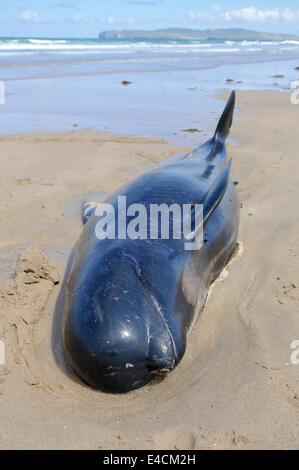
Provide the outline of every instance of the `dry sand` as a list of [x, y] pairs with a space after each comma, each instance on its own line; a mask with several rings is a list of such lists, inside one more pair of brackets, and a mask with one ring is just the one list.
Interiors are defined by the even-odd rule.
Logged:
[[299, 448], [298, 418], [299, 412], [299, 365], [290, 364], [291, 342], [299, 338], [299, 269], [298, 262], [299, 234], [299, 211], [298, 106], [292, 105], [288, 93], [262, 92], [238, 92], [239, 111], [235, 117], [232, 135], [239, 145], [229, 145], [229, 153], [233, 158], [233, 174], [237, 181], [241, 204], [240, 251], [212, 287], [207, 303], [193, 332], [184, 360], [166, 379], [127, 396], [116, 396], [100, 393], [85, 386], [74, 377], [64, 361], [61, 344], [61, 297], [59, 293], [69, 253], [81, 230], [80, 203], [87, 197], [100, 199], [169, 155], [182, 150], [164, 142], [132, 137], [120, 137], [84, 131], [5, 137], [0, 138], [0, 159], [2, 171], [0, 178], [1, 203], [0, 268], [0, 338], [6, 346], [6, 365], [0, 365], [0, 449], [118, 449], [206, 449]]

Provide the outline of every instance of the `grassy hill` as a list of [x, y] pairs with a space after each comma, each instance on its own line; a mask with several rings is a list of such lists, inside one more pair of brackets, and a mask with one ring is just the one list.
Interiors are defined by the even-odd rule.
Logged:
[[146, 31], [142, 30], [120, 31], [116, 30], [104, 31], [99, 34], [99, 39], [173, 39], [196, 40], [275, 40], [299, 40], [299, 35], [274, 33], [267, 33], [238, 28], [222, 29], [212, 29], [200, 30], [177, 28], [169, 28], [160, 30]]

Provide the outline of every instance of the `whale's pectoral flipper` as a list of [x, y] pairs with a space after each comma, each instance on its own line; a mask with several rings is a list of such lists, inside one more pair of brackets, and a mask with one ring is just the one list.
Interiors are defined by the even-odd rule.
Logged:
[[[185, 237], [188, 239], [192, 237], [196, 234], [197, 234], [206, 226], [208, 222], [210, 217], [213, 213], [220, 203], [226, 191], [228, 185], [230, 173], [231, 163], [231, 158], [214, 181], [208, 191], [204, 199], [203, 204], [203, 209], [202, 224], [194, 227], [194, 231]], [[196, 225], [195, 209], [192, 212], [192, 226]]]
[[222, 166], [224, 164], [226, 157], [225, 140], [229, 133], [231, 127], [235, 103], [235, 91], [232, 91], [222, 114], [218, 122], [214, 136], [194, 150], [192, 153], [194, 157], [198, 158], [203, 158], [214, 165]]
[[215, 180], [212, 184], [205, 198], [203, 205], [203, 226], [206, 225], [210, 217], [217, 207], [221, 201], [226, 191], [229, 179], [231, 164], [231, 158], [221, 171]]
[[92, 214], [93, 215], [95, 211], [99, 204], [93, 201], [84, 201], [81, 207], [81, 216], [84, 226]]

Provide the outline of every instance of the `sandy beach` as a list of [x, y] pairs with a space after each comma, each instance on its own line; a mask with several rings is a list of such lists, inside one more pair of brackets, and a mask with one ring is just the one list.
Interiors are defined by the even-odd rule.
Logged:
[[[240, 196], [241, 214], [238, 252], [211, 288], [208, 300], [190, 339], [186, 354], [179, 366], [166, 378], [132, 394], [117, 396], [100, 393], [82, 384], [73, 374], [64, 358], [61, 342], [62, 296], [64, 273], [71, 250], [81, 231], [80, 206], [84, 199], [104, 200], [109, 194], [144, 171], [153, 168], [167, 158], [188, 149], [163, 140], [111, 134], [81, 129], [65, 132], [37, 133], [0, 136], [0, 207], [1, 221], [0, 246], [0, 339], [5, 345], [5, 364], [0, 366], [0, 449], [298, 449], [298, 424], [299, 402], [298, 366], [291, 362], [291, 342], [299, 339], [298, 305], [299, 295], [298, 251], [299, 247], [298, 192], [299, 179], [297, 146], [299, 105], [291, 104], [289, 93], [270, 91], [237, 91], [238, 111], [235, 115], [227, 154], [234, 159], [232, 169]], [[198, 133], [198, 144], [206, 137]], [[228, 93], [223, 92], [219, 97], [226, 100]], [[198, 122], [198, 129], [205, 128], [205, 124]]]

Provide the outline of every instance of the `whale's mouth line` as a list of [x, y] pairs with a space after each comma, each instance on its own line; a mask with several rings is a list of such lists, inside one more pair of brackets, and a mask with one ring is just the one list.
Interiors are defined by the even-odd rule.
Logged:
[[[161, 319], [163, 324], [165, 327], [170, 339], [175, 360], [175, 364], [179, 363], [178, 362], [177, 354], [175, 345], [173, 337], [168, 325], [163, 315], [160, 304], [151, 292], [143, 275], [140, 267], [136, 259], [131, 255], [127, 253], [124, 253], [124, 256], [131, 260], [134, 264], [134, 265], [140, 284], [150, 300]], [[162, 371], [165, 370], [161, 375], [166, 375], [166, 368], [160, 370]], [[167, 372], [173, 369], [170, 368]]]
[[152, 374], [159, 377], [164, 377], [170, 372], [174, 369], [175, 365], [174, 363], [171, 367], [167, 368], [157, 369], [151, 370], [151, 374]]

